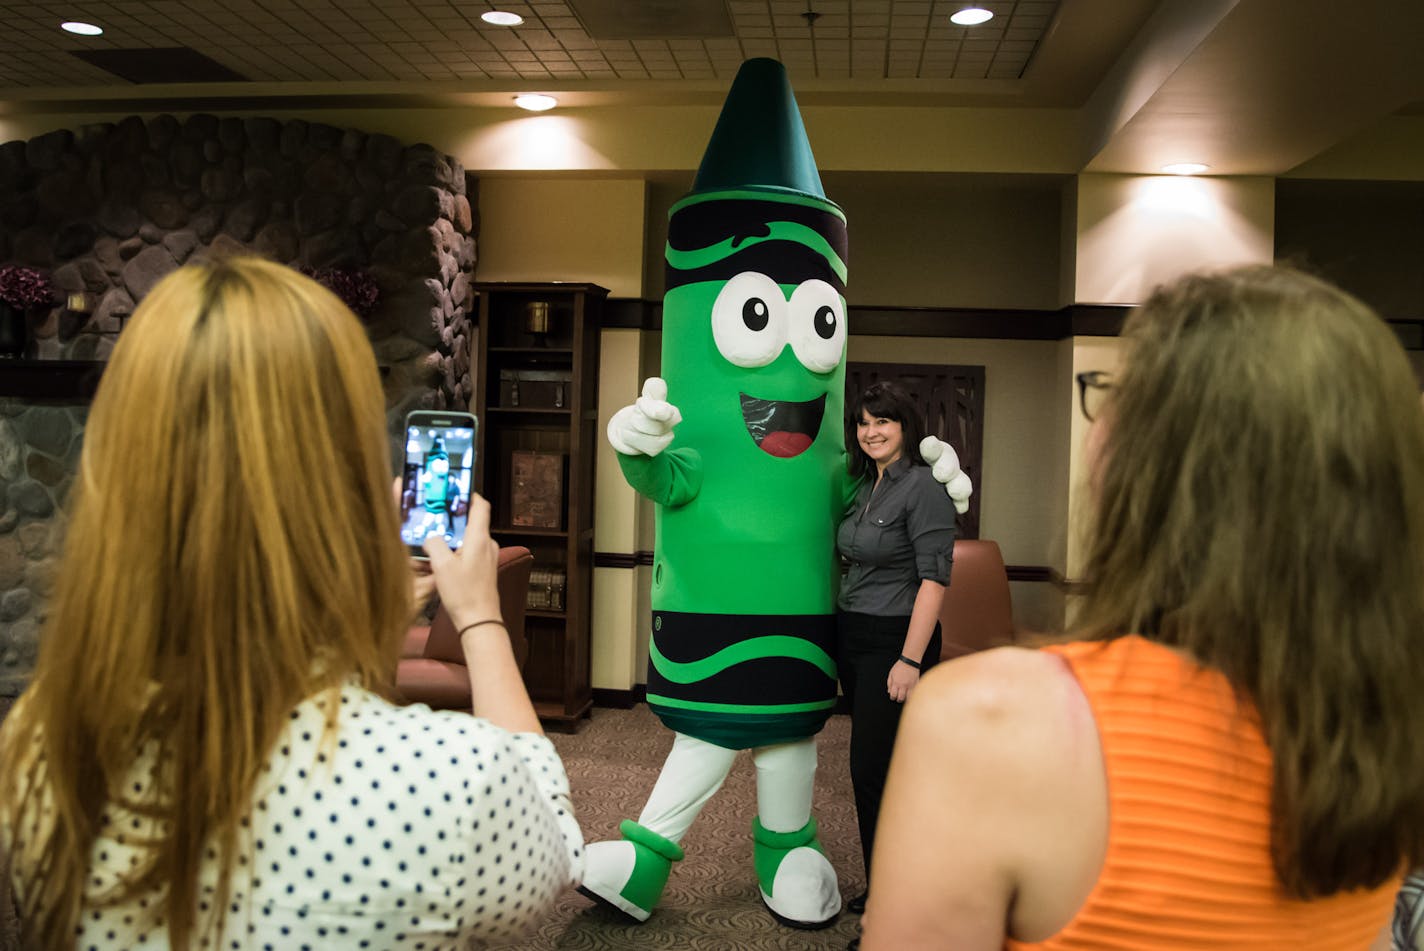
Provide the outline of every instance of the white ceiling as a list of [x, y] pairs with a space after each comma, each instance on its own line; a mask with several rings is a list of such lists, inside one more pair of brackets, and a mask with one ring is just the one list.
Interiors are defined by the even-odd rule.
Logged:
[[[1083, 139], [1067, 170], [1150, 172], [1188, 152], [1209, 157], [1215, 173], [1285, 174], [1388, 119], [1424, 127], [1424, 0], [1035, 0], [982, 0], [997, 15], [987, 25], [965, 29], [948, 22], [960, 0], [531, 0], [497, 4], [526, 17], [519, 28], [492, 27], [478, 18], [492, 4], [459, 0], [74, 0], [62, 3], [0, 1], [0, 116], [42, 112], [167, 109], [289, 100], [309, 109], [326, 102], [352, 108], [364, 101], [409, 104], [507, 104], [510, 90], [555, 92], [565, 104], [717, 102], [741, 60], [772, 55], [786, 63], [802, 104], [906, 104], [937, 110], [1073, 110]], [[135, 85], [71, 54], [80, 50], [155, 50], [187, 46], [250, 80], [216, 85]], [[103, 37], [77, 37], [57, 29], [68, 18], [103, 25]]]

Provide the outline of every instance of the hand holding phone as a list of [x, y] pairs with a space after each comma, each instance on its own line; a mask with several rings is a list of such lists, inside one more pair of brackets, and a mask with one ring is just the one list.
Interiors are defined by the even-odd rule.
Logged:
[[498, 547], [489, 534], [490, 506], [480, 495], [470, 497], [469, 519], [463, 548], [455, 553], [446, 548], [443, 538], [430, 536], [423, 542], [443, 605], [458, 630], [485, 620], [497, 620], [501, 623], [472, 627], [460, 640], [470, 678], [474, 714], [512, 732], [543, 733], [523, 681], [501, 614], [497, 587]]
[[423, 542], [430, 537], [439, 537], [451, 548], [460, 549], [465, 535], [472, 484], [477, 420], [471, 413], [417, 411], [409, 414], [406, 420], [404, 465], [401, 480], [401, 536], [413, 557], [426, 558]]
[[[458, 630], [475, 622], [487, 620], [503, 620], [498, 597], [497, 585], [498, 547], [489, 534], [490, 506], [484, 498], [476, 494], [471, 496], [469, 506], [469, 522], [466, 528], [463, 548], [457, 552], [452, 552], [441, 537], [430, 535], [423, 544], [443, 606]], [[503, 638], [507, 638], [507, 632], [491, 626]]]

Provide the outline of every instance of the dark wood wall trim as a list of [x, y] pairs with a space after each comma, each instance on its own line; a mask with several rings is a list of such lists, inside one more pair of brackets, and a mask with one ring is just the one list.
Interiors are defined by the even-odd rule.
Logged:
[[[631, 569], [640, 566], [652, 566], [655, 554], [649, 550], [640, 550], [632, 553], [608, 552], [594, 552], [594, 567]], [[1006, 572], [1010, 581], [1038, 582], [1059, 585], [1067, 583], [1056, 570], [1048, 566], [1022, 565], [1007, 565]]]
[[662, 300], [630, 299], [618, 299], [610, 298], [605, 303], [602, 325], [603, 329], [634, 329], [660, 331], [662, 327]]
[[608, 708], [629, 709], [637, 704], [646, 702], [646, 684], [635, 684], [631, 689], [625, 690], [606, 688], [593, 688], [593, 702], [595, 706]]
[[[973, 308], [889, 307], [854, 306], [850, 307], [850, 332], [856, 335], [1057, 340], [1076, 335], [1116, 335], [1130, 306], [1074, 305], [1053, 310]], [[602, 327], [607, 328], [660, 331], [662, 327], [662, 301], [629, 298], [608, 300]]]
[[[87, 403], [92, 401], [108, 361], [87, 360], [15, 358], [0, 360], [0, 398], [17, 397], [29, 400], [38, 400]], [[384, 365], [377, 367], [383, 377], [388, 374], [390, 367]]]
[[[1074, 335], [1116, 335], [1130, 306], [1074, 305], [1054, 310], [972, 308], [895, 307], [854, 306], [849, 308], [850, 332], [854, 335], [1058, 340]], [[662, 326], [662, 302], [658, 300], [632, 299], [609, 299], [605, 309], [603, 328], [661, 331]]]
[[1028, 582], [1042, 582], [1053, 583], [1058, 575], [1052, 568], [1045, 566], [1034, 566], [1006, 565], [1006, 571], [1009, 581]]
[[1124, 321], [1133, 308], [1127, 305], [1094, 305], [1076, 304], [1063, 309], [1068, 319], [1072, 336], [1118, 336]]
[[653, 562], [653, 551], [642, 550], [631, 553], [609, 552], [595, 552], [593, 556], [594, 567], [619, 568], [630, 569], [640, 565], [651, 566]]
[[1068, 579], [1055, 568], [1044, 566], [1031, 566], [1009, 565], [1006, 570], [1009, 580], [1015, 582], [1049, 583], [1066, 595], [1078, 595], [1084, 592], [1085, 584], [1081, 579]]

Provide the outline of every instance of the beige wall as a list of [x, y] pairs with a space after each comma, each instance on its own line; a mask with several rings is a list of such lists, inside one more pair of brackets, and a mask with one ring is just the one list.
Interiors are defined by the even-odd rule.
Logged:
[[1411, 114], [1403, 113], [1387, 116], [1369, 125], [1353, 137], [1345, 140], [1293, 169], [1281, 177], [1315, 179], [1344, 179], [1390, 181], [1424, 181], [1424, 116], [1415, 109]]
[[[636, 395], [641, 331], [615, 329], [602, 332], [600, 344], [598, 437], [595, 490], [594, 551], [629, 554], [637, 549], [640, 512], [638, 497], [623, 479], [614, 454], [607, 446], [604, 436], [610, 416]], [[640, 664], [634, 654], [637, 642], [628, 634], [638, 626], [638, 595], [634, 589], [635, 573], [626, 568], [594, 568], [593, 609], [591, 620], [591, 677], [594, 687], [625, 690], [632, 687]]]
[[1192, 270], [1248, 263], [1270, 263], [1274, 257], [1274, 180], [1254, 177], [1230, 178], [1083, 174], [1078, 179], [1077, 230], [1074, 300], [1080, 303], [1139, 303], [1159, 284]]
[[[694, 101], [665, 105], [566, 105], [549, 114], [531, 115], [507, 105], [414, 106], [355, 108], [262, 108], [259, 113], [281, 119], [303, 119], [392, 135], [408, 144], [424, 142], [461, 160], [468, 169], [486, 172], [542, 172], [575, 171], [600, 173], [697, 168], [719, 113], [726, 85], [716, 83]], [[821, 170], [851, 170], [1048, 173], [1071, 174], [1079, 168], [1082, 118], [1074, 109], [944, 108], [912, 106], [853, 106], [803, 103], [802, 115]], [[131, 90], [122, 90], [124, 98], [108, 104], [99, 96], [88, 101], [86, 111], [23, 113], [19, 108], [0, 116], [0, 142], [132, 114], [153, 115], [164, 110], [135, 108]], [[236, 99], [228, 113], [254, 114], [252, 109]], [[250, 84], [243, 93], [255, 97], [264, 94], [260, 84]], [[350, 87], [337, 87], [332, 92], [350, 96]], [[182, 89], [169, 89], [164, 94], [181, 97]], [[216, 113], [220, 104], [204, 104]]]
[[[842, 172], [823, 172], [825, 194], [845, 210], [849, 231], [849, 280], [847, 298], [852, 306], [959, 307], [1050, 309], [1059, 306], [1061, 177], [1048, 177]], [[691, 176], [668, 176], [650, 187], [648, 199], [646, 274], [649, 297], [661, 296], [664, 286], [662, 269], [668, 208], [691, 188]]]
[[981, 503], [981, 536], [998, 541], [1008, 564], [1047, 565], [1057, 562], [1066, 529], [1060, 496], [1066, 491], [1064, 460], [1059, 460], [1062, 397], [1058, 380], [1058, 343], [1054, 341], [986, 340], [973, 339], [851, 336], [848, 360], [905, 363], [984, 365], [985, 371], [985, 399], [983, 485], [976, 487]]
[[949, 175], [828, 174], [824, 175], [826, 193], [846, 211], [850, 243], [848, 300], [851, 305], [1051, 309], [1058, 306], [1059, 233], [1059, 180], [1049, 177], [1022, 178]]
[[[647, 186], [641, 179], [495, 177], [479, 180], [478, 201], [481, 223], [476, 277], [483, 281], [589, 281], [608, 288], [612, 297], [642, 298]], [[600, 337], [599, 406], [595, 470], [595, 551], [629, 555], [640, 548], [640, 538], [652, 531], [640, 523], [650, 512], [623, 479], [614, 455], [603, 436], [610, 416], [637, 396], [646, 348], [641, 330], [604, 329]], [[648, 626], [637, 572], [622, 568], [594, 568], [591, 626], [591, 681], [595, 688], [627, 690], [643, 678], [638, 631]]]
[[475, 276], [480, 281], [587, 281], [607, 287], [613, 297], [642, 298], [646, 184], [636, 179], [546, 179], [519, 177], [480, 178], [477, 195], [480, 218], [479, 247]]

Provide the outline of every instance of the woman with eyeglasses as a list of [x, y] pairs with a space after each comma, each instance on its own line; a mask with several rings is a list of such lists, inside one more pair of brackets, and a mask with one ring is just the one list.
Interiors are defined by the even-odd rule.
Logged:
[[950, 947], [964, 951], [996, 949], [1388, 949], [1388, 918], [1404, 871], [1424, 864], [1424, 750], [1410, 725], [1424, 722], [1424, 419], [1411, 369], [1392, 331], [1360, 302], [1320, 281], [1286, 269], [1254, 267], [1183, 279], [1158, 291], [1126, 321], [1121, 373], [1080, 378], [1080, 394], [1095, 417], [1087, 446], [1092, 501], [1085, 586], [1069, 640], [1036, 650], [1006, 647], [943, 664], [921, 681], [904, 713], [876, 839], [876, 885], [864, 921], [864, 948]]

